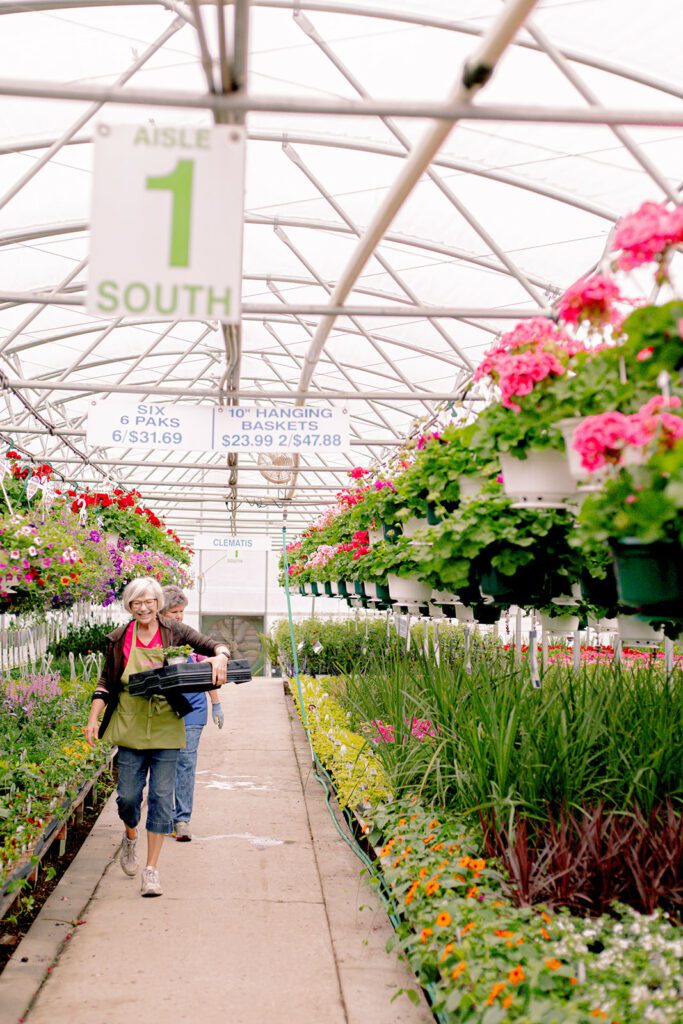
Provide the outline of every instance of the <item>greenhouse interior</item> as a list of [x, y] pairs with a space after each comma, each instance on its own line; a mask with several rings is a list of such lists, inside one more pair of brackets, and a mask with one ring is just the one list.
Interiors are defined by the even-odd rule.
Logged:
[[255, 1024], [683, 1024], [683, 75], [679, 55], [683, 10], [672, 0], [0, 0], [0, 1024], [118, 1024], [167, 1012], [180, 1022]]

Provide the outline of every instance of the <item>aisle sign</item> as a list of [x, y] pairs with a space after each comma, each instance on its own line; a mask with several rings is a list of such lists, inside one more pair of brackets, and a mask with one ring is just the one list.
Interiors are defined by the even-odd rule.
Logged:
[[156, 320], [218, 320], [236, 325], [240, 319], [240, 299], [244, 195], [245, 127], [227, 124], [213, 127], [169, 127], [148, 125], [98, 125], [95, 143], [89, 270], [86, 308], [89, 313], [114, 317], [131, 316]]
[[213, 427], [213, 408], [209, 406], [173, 405], [152, 402], [138, 403], [123, 402], [113, 399], [105, 402], [91, 402], [88, 411], [86, 433], [88, 444], [98, 446], [120, 446], [158, 450], [205, 450], [210, 447]]
[[343, 452], [349, 450], [349, 411], [345, 408], [282, 405], [262, 406], [217, 406], [157, 403], [150, 401], [139, 403], [111, 399], [104, 402], [92, 401], [89, 408], [86, 428], [88, 444], [100, 446], [121, 446], [154, 450], [193, 450], [252, 453], [267, 452]]
[[271, 538], [266, 535], [242, 535], [232, 536], [224, 534], [203, 533], [205, 534], [195, 534], [193, 548], [196, 552], [208, 550], [225, 552], [266, 551], [271, 551]]
[[215, 411], [215, 426], [214, 449], [222, 451], [249, 452], [333, 452], [340, 452], [349, 449], [349, 410], [329, 406], [321, 407], [283, 405], [279, 406], [239, 406], [217, 407]]

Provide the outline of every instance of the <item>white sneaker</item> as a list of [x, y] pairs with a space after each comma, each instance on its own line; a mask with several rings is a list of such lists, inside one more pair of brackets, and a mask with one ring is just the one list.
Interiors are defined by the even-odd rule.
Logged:
[[161, 887], [159, 873], [158, 869], [148, 866], [143, 869], [141, 879], [141, 895], [144, 897], [152, 897], [161, 896], [163, 891]]
[[191, 841], [192, 837], [189, 825], [189, 822], [183, 821], [178, 821], [175, 826], [175, 836], [177, 841], [183, 842], [187, 842]]
[[135, 876], [139, 867], [139, 863], [137, 858], [136, 849], [138, 838], [129, 839], [124, 831], [123, 839], [120, 851], [120, 862], [123, 872], [129, 876]]

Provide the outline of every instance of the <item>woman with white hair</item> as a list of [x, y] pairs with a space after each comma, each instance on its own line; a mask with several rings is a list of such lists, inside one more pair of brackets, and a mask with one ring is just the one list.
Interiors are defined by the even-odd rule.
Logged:
[[148, 780], [147, 843], [147, 863], [142, 873], [142, 896], [160, 896], [162, 892], [157, 865], [165, 835], [174, 831], [174, 788], [178, 751], [185, 748], [185, 728], [182, 716], [190, 709], [182, 695], [139, 697], [132, 696], [127, 690], [130, 675], [163, 665], [165, 648], [189, 644], [197, 653], [205, 655], [212, 666], [214, 686], [219, 687], [226, 682], [229, 651], [224, 643], [201, 634], [187, 625], [158, 615], [165, 601], [160, 584], [150, 576], [130, 581], [122, 597], [124, 607], [132, 616], [132, 621], [109, 634], [104, 669], [93, 696], [90, 716], [85, 732], [86, 740], [93, 746], [98, 737], [119, 745], [117, 803], [119, 815], [125, 827], [120, 856], [121, 868], [131, 877], [137, 873], [138, 863], [136, 850], [143, 792]]

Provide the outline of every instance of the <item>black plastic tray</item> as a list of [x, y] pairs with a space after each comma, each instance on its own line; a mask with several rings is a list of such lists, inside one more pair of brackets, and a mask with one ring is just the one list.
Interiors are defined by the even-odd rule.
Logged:
[[[214, 688], [212, 680], [212, 666], [206, 662], [187, 662], [187, 663], [167, 665], [161, 668], [132, 674], [129, 680], [129, 691], [131, 695], [149, 697], [156, 695], [162, 695], [170, 691], [181, 692], [203, 692]], [[228, 662], [228, 682], [241, 683], [252, 680], [248, 660], [234, 660]]]

